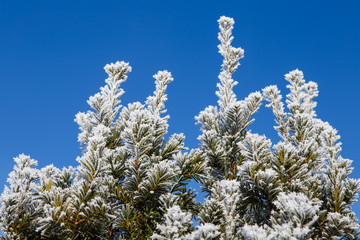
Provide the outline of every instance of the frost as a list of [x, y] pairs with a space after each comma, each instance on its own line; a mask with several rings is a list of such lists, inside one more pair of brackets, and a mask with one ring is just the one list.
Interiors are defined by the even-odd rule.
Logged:
[[219, 226], [209, 223], [205, 223], [204, 225], [198, 226], [196, 230], [188, 236], [185, 237], [186, 240], [209, 240], [216, 239], [220, 234], [219, 230]]
[[182, 211], [179, 206], [176, 205], [169, 208], [164, 216], [165, 220], [164, 224], [158, 225], [157, 226], [158, 231], [159, 229], [159, 234], [155, 234], [151, 237], [152, 239], [161, 240], [168, 240], [172, 239], [174, 240], [183, 239], [185, 238], [181, 237], [188, 229], [192, 224], [191, 218], [191, 214]]
[[266, 230], [262, 227], [261, 226], [249, 225], [245, 225], [245, 226], [241, 228], [241, 233], [240, 233], [245, 239], [254, 240], [263, 240], [268, 239], [268, 230]]
[[164, 102], [166, 102], [167, 98], [167, 94], [164, 94], [167, 88], [167, 84], [173, 81], [173, 79], [170, 72], [166, 71], [160, 71], [156, 74], [153, 76], [156, 80], [155, 82], [156, 86], [156, 90], [154, 92], [154, 96], [150, 96], [148, 97], [146, 102], [149, 107], [150, 111], [152, 111], [159, 114], [159, 113], [163, 113], [167, 112], [164, 109]]
[[[357, 239], [359, 224], [351, 205], [357, 201], [360, 190], [360, 180], [348, 178], [353, 170], [351, 159], [343, 158], [339, 132], [328, 123], [317, 118], [315, 110], [318, 87], [315, 82], [305, 81], [303, 72], [297, 69], [285, 75], [288, 91], [284, 102], [278, 86], [272, 85], [250, 94], [242, 100], [237, 99], [234, 89], [238, 82], [232, 77], [244, 55], [244, 49], [232, 47], [234, 19], [224, 16], [219, 19], [219, 52], [223, 57], [216, 94], [218, 98], [217, 106], [208, 106], [195, 117], [196, 123], [200, 125], [199, 148], [188, 150], [184, 143], [185, 137], [182, 133], [169, 135], [169, 115], [164, 115], [168, 84], [174, 80], [170, 72], [165, 70], [155, 73], [155, 89], [152, 95], [146, 98], [145, 103], [134, 102], [122, 107], [121, 96], [125, 93], [121, 87], [131, 69], [129, 63], [121, 62], [107, 64], [104, 69], [108, 76], [103, 87], [87, 101], [91, 109], [85, 113], [78, 113], [75, 118], [80, 130], [78, 137], [83, 151], [77, 159], [79, 166], [60, 169], [51, 164], [38, 170], [36, 161], [23, 154], [15, 158], [14, 170], [9, 174], [8, 183], [0, 197], [0, 229], [7, 239], [108, 239], [211, 240], [265, 239], [269, 240], [290, 239]], [[264, 100], [276, 118], [274, 128], [280, 137], [275, 143], [263, 135], [251, 132], [250, 126]], [[196, 201], [197, 192], [189, 187], [191, 180], [200, 184], [206, 198], [202, 204]]]

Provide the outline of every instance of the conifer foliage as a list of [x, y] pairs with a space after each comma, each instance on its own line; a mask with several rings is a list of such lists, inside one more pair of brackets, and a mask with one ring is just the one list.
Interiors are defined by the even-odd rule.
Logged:
[[[105, 70], [108, 76], [100, 92], [89, 98], [88, 103], [92, 110], [85, 113], [78, 113], [75, 120], [80, 128], [78, 139], [83, 148], [82, 155], [77, 158], [78, 166], [59, 169], [52, 165], [36, 170], [37, 162], [24, 154], [15, 158], [14, 170], [9, 174], [8, 183], [0, 199], [0, 227], [5, 239], [151, 239], [162, 240], [275, 239], [358, 239], [358, 221], [351, 207], [357, 199], [360, 188], [360, 181], [349, 177], [352, 170], [351, 161], [342, 157], [340, 138], [336, 130], [316, 116], [314, 99], [318, 94], [317, 83], [306, 82], [301, 71], [295, 70], [285, 75], [289, 91], [285, 101], [276, 85], [265, 87], [262, 91], [252, 93], [243, 100], [238, 100], [233, 89], [238, 84], [232, 77], [244, 55], [244, 49], [232, 47], [234, 19], [222, 16], [218, 21], [220, 30], [218, 37], [220, 41], [219, 52], [224, 58], [217, 87], [218, 106], [209, 106], [195, 118], [201, 129], [198, 149], [189, 150], [184, 144], [184, 134], [168, 135], [168, 118], [165, 107], [167, 85], [173, 81], [170, 71], [159, 71], [155, 76], [155, 91], [144, 103], [134, 102], [122, 107], [120, 99], [124, 92], [121, 85], [132, 70], [128, 63], [120, 62], [106, 65]], [[263, 104], [273, 112], [275, 120], [275, 128], [280, 140], [274, 143], [265, 136], [253, 133], [250, 128], [254, 115]], [[207, 195], [202, 203], [195, 200], [197, 192], [188, 185], [192, 181], [198, 182]]]

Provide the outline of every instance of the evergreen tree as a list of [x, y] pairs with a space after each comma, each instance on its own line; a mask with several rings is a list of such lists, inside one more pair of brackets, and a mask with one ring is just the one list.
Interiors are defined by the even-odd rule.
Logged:
[[[342, 157], [340, 138], [336, 130], [316, 116], [314, 99], [318, 94], [317, 83], [306, 82], [301, 71], [295, 70], [285, 75], [289, 92], [284, 103], [277, 86], [267, 86], [260, 92], [254, 92], [243, 100], [238, 100], [233, 89], [238, 84], [232, 77], [244, 55], [244, 49], [232, 47], [234, 19], [222, 16], [219, 20], [219, 52], [224, 58], [217, 87], [218, 106], [209, 106], [195, 118], [201, 127], [198, 149], [189, 150], [184, 146], [184, 134], [168, 135], [168, 118], [165, 107], [167, 85], [174, 80], [168, 71], [159, 71], [155, 76], [155, 91], [144, 103], [134, 102], [122, 107], [120, 99], [124, 92], [120, 87], [132, 70], [128, 63], [118, 62], [104, 66], [108, 77], [100, 92], [89, 98], [88, 103], [92, 109], [85, 113], [78, 113], [75, 120], [80, 128], [78, 139], [83, 149], [82, 155], [77, 158], [78, 166], [60, 169], [50, 165], [38, 170], [36, 161], [23, 154], [16, 158], [14, 170], [9, 174], [8, 183], [0, 199], [0, 228], [6, 239], [125, 239], [188, 240], [205, 239], [359, 239], [358, 221], [351, 207], [357, 199], [360, 188], [360, 181], [349, 177], [352, 171], [351, 161]], [[275, 128], [280, 140], [275, 144], [263, 135], [252, 133], [250, 127], [254, 116], [264, 101], [275, 117]], [[192, 181], [198, 182], [206, 194], [204, 202], [199, 204], [195, 199], [197, 192], [188, 185]]]

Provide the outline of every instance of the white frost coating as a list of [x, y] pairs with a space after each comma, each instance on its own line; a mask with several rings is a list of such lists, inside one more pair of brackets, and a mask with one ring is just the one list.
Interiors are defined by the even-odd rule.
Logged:
[[286, 224], [272, 226], [274, 227], [273, 228], [270, 232], [270, 234], [268, 238], [270, 240], [293, 240], [306, 239], [307, 235], [309, 232], [309, 228], [307, 227], [301, 228], [298, 226], [295, 227], [288, 223], [284, 223]]
[[132, 68], [128, 65], [130, 64], [123, 61], [120, 62], [118, 61], [115, 63], [107, 64], [104, 68], [105, 72], [109, 75], [109, 77], [114, 79], [116, 81], [125, 81], [127, 77], [124, 75], [127, 74], [129, 72], [131, 72]]
[[269, 102], [266, 106], [272, 110], [276, 120], [275, 120], [277, 125], [273, 127], [278, 133], [278, 134], [283, 140], [287, 140], [289, 138], [288, 133], [288, 127], [287, 118], [286, 120], [287, 115], [284, 109], [284, 105], [282, 101], [282, 97], [276, 85], [272, 85], [263, 89], [263, 96], [265, 100]]
[[246, 137], [243, 141], [238, 144], [241, 149], [241, 153], [245, 160], [258, 162], [262, 162], [266, 160], [266, 159], [270, 154], [271, 153], [270, 149], [272, 144], [270, 139], [268, 139], [263, 135], [261, 136], [257, 134], [248, 133]]
[[338, 141], [340, 140], [340, 135], [338, 135], [338, 131], [334, 128], [327, 122], [324, 122], [320, 120], [319, 120], [317, 121], [316, 122], [317, 128], [321, 129], [320, 131], [321, 149], [321, 153], [325, 159], [327, 159], [331, 165], [336, 164], [336, 159], [339, 155], [342, 149], [341, 147], [342, 143]]
[[16, 224], [16, 222], [21, 220], [24, 216], [33, 217], [37, 214], [39, 210], [38, 208], [39, 201], [34, 199], [34, 190], [38, 187], [36, 183], [39, 177], [39, 170], [33, 168], [37, 166], [37, 161], [24, 154], [20, 154], [18, 157], [14, 158], [15, 163], [14, 170], [9, 175], [7, 181], [10, 187], [6, 186], [0, 197], [0, 229], [9, 239], [13, 239], [17, 238], [11, 226], [12, 223]]
[[329, 229], [336, 229], [339, 225], [346, 226], [354, 230], [356, 230], [359, 228], [359, 224], [358, 223], [354, 224], [354, 219], [351, 218], [350, 215], [343, 215], [336, 212], [329, 212], [327, 216], [327, 224]]
[[275, 206], [279, 209], [280, 209], [280, 214], [286, 216], [296, 216], [300, 219], [305, 219], [309, 217], [310, 216], [312, 216], [314, 221], [318, 218], [317, 217], [316, 215], [319, 210], [321, 201], [315, 200], [310, 200], [307, 196], [302, 193], [298, 193], [292, 192], [287, 194], [283, 192], [280, 192], [277, 199], [274, 203]]
[[78, 141], [81, 143], [83, 143], [87, 142], [87, 138], [89, 134], [91, 131], [93, 124], [91, 120], [91, 114], [89, 110], [87, 113], [80, 112], [77, 114], [76, 114], [74, 122], [75, 121], [79, 126], [80, 132], [78, 135]]
[[[157, 163], [150, 164], [146, 171], [146, 176], [145, 178], [139, 185], [140, 192], [144, 193], [148, 192], [151, 194], [155, 193], [154, 192], [153, 190], [149, 190], [148, 186], [154, 186], [157, 188], [169, 188], [172, 183], [172, 178], [177, 175], [180, 171], [179, 167], [174, 164], [176, 162], [169, 160], [164, 160]], [[158, 176], [161, 176], [161, 182], [157, 183], [156, 180]]]
[[310, 233], [310, 229], [315, 222], [318, 218], [318, 213], [322, 202], [315, 198], [315, 199], [310, 200], [305, 194], [292, 192], [288, 193], [280, 192], [277, 199], [274, 203], [277, 209], [277, 212], [274, 211], [272, 221], [274, 225], [273, 226], [272, 239], [286, 239], [286, 237], [291, 237], [291, 239], [304, 239]]
[[304, 113], [308, 114], [313, 117], [317, 116], [316, 115], [314, 109], [316, 107], [316, 103], [312, 99], [318, 96], [317, 84], [313, 82], [305, 83], [303, 72], [297, 69], [292, 71], [285, 75], [285, 78], [290, 84], [286, 87], [290, 89], [290, 93], [287, 96], [288, 99], [286, 101], [288, 109], [294, 114], [299, 113]]
[[167, 94], [165, 94], [165, 92], [167, 88], [167, 84], [173, 81], [174, 80], [171, 75], [171, 73], [165, 70], [166, 71], [160, 71], [156, 74], [153, 76], [156, 80], [155, 82], [156, 86], [156, 90], [154, 91], [154, 95], [148, 97], [146, 103], [151, 111], [155, 113], [156, 114], [164, 113], [167, 111], [163, 108], [165, 107], [164, 103], [166, 102], [167, 98]]
[[38, 179], [39, 175], [39, 170], [33, 168], [37, 166], [37, 161], [33, 159], [31, 159], [29, 155], [20, 154], [19, 156], [14, 158], [15, 164], [14, 169], [15, 170], [10, 173], [8, 178], [7, 181], [10, 185], [10, 189], [11, 189], [20, 193], [24, 191], [24, 193], [36, 187], [35, 181]]
[[93, 147], [99, 147], [97, 148], [105, 147], [107, 138], [111, 132], [110, 128], [105, 126], [101, 124], [100, 124], [94, 128], [92, 132], [93, 132], [93, 134], [89, 139], [89, 145]]
[[242, 180], [246, 179], [250, 174], [257, 165], [258, 164], [254, 161], [245, 161], [243, 164], [237, 167], [238, 170], [237, 175], [238, 177], [242, 178]]
[[216, 120], [220, 117], [219, 112], [216, 106], [209, 106], [204, 109], [206, 110], [201, 111], [198, 116], [195, 117], [196, 122], [197, 120], [196, 124], [201, 125], [201, 131], [205, 132], [208, 131], [215, 131], [211, 128], [214, 128], [216, 123]]
[[219, 98], [218, 105], [219, 103], [220, 108], [225, 109], [227, 108], [236, 102], [236, 96], [233, 91], [233, 87], [237, 85], [237, 82], [232, 79], [232, 75], [236, 70], [239, 65], [239, 59], [243, 58], [244, 50], [241, 48], [235, 48], [230, 45], [233, 39], [232, 32], [234, 21], [233, 19], [228, 17], [223, 16], [218, 20], [220, 31], [217, 38], [221, 41], [219, 46], [218, 44], [219, 52], [224, 58], [222, 66], [222, 70], [219, 76], [220, 83], [216, 84], [219, 89], [216, 94]]
[[263, 239], [271, 240], [284, 239], [282, 240], [289, 239], [293, 240], [300, 239], [306, 239], [311, 231], [311, 228], [318, 218], [318, 213], [320, 208], [321, 202], [316, 199], [310, 200], [307, 196], [302, 193], [298, 193], [292, 192], [288, 193], [280, 192], [274, 204], [277, 211], [273, 211], [271, 220], [272, 224], [270, 228], [269, 226], [247, 225], [243, 226], [240, 231], [240, 235], [246, 239], [258, 240]]
[[268, 230], [264, 229], [264, 227], [255, 225], [245, 225], [245, 226], [241, 228], [240, 233], [242, 236], [243, 237], [248, 240], [263, 240], [268, 239]]
[[104, 81], [108, 84], [100, 88], [100, 92], [89, 98], [88, 103], [94, 111], [89, 111], [86, 113], [77, 113], [75, 120], [79, 125], [81, 132], [78, 137], [80, 143], [87, 144], [88, 139], [92, 134], [92, 129], [99, 124], [104, 124], [102, 125], [108, 126], [112, 123], [116, 116], [121, 106], [120, 103], [120, 98], [124, 92], [119, 86], [127, 79], [127, 74], [131, 72], [131, 68], [128, 63], [122, 62], [107, 64], [104, 68], [109, 77]]
[[215, 239], [220, 236], [219, 228], [220, 227], [210, 223], [205, 223], [205, 224], [198, 226], [196, 230], [189, 235], [185, 237], [185, 240], [211, 240]]
[[240, 199], [240, 195], [239, 191], [240, 183], [235, 180], [220, 180], [222, 181], [217, 181], [211, 189], [211, 197], [205, 201], [205, 204], [210, 203], [213, 201], [217, 202], [221, 207], [224, 213], [224, 219], [223, 225], [225, 229], [224, 238], [227, 239], [232, 239], [231, 236], [233, 236], [237, 222], [239, 217], [236, 208], [237, 204]]
[[267, 100], [269, 102], [266, 106], [266, 107], [273, 108], [277, 109], [278, 111], [283, 113], [284, 111], [284, 105], [282, 101], [282, 97], [280, 94], [280, 89], [279, 91], [276, 85], [271, 85], [266, 87], [261, 91], [263, 91], [263, 95], [266, 101]]
[[[92, 135], [88, 139], [88, 144], [82, 156], [75, 159], [82, 165], [79, 165], [78, 169], [81, 177], [83, 177], [90, 181], [99, 176], [103, 174], [106, 166], [106, 159], [110, 158], [115, 151], [107, 148], [106, 147], [107, 139], [111, 131], [109, 127], [102, 125], [104, 124], [99, 124], [92, 129]], [[89, 179], [89, 176], [92, 176], [91, 179]]]
[[39, 171], [39, 177], [41, 185], [43, 186], [49, 183], [50, 181], [52, 186], [56, 185], [59, 180], [60, 182], [61, 170], [57, 168], [52, 164], [47, 166], [46, 166]]
[[158, 224], [157, 227], [158, 231], [159, 229], [159, 234], [154, 234], [151, 238], [151, 239], [158, 240], [176, 240], [185, 239], [182, 236], [189, 228], [192, 224], [191, 218], [192, 218], [191, 214], [189, 213], [183, 212], [178, 205], [176, 205], [169, 208], [164, 216], [165, 220], [165, 221], [162, 225]]
[[170, 175], [174, 175], [178, 173], [180, 170], [181, 169], [177, 166], [175, 166], [175, 162], [171, 160], [164, 160], [157, 163], [155, 163], [148, 167], [147, 174], [152, 174], [160, 170], [161, 169], [166, 172], [166, 173]]

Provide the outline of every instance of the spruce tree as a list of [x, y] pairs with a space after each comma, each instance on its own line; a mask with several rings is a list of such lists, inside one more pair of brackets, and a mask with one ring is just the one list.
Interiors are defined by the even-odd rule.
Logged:
[[[85, 113], [78, 113], [75, 120], [80, 130], [78, 138], [83, 150], [81, 156], [77, 157], [78, 166], [59, 169], [52, 165], [36, 170], [37, 162], [28, 156], [22, 154], [15, 158], [14, 170], [9, 174], [8, 183], [0, 199], [0, 227], [5, 239], [134, 239], [179, 240], [214, 239], [359, 239], [358, 221], [351, 207], [357, 199], [360, 188], [360, 181], [349, 177], [352, 171], [351, 160], [341, 157], [340, 137], [335, 129], [317, 117], [315, 110], [318, 92], [317, 83], [305, 81], [303, 73], [297, 69], [285, 75], [289, 92], [284, 103], [278, 87], [274, 85], [266, 87], [261, 91], [252, 93], [242, 100], [237, 99], [234, 88], [238, 83], [232, 77], [244, 55], [244, 49], [232, 47], [234, 19], [222, 16], [218, 21], [220, 30], [218, 37], [220, 41], [219, 52], [223, 57], [217, 92], [219, 106], [209, 106], [195, 118], [200, 127], [199, 148], [189, 150], [184, 143], [185, 136], [181, 133], [168, 136], [168, 118], [165, 107], [167, 85], [173, 81], [171, 73], [167, 71], [159, 71], [155, 76], [155, 92], [143, 103], [135, 102], [122, 107], [120, 98], [125, 93], [121, 86], [132, 70], [128, 63], [121, 62], [105, 65], [105, 72], [109, 75], [100, 91], [88, 99], [88, 103], [92, 110]], [[279, 136], [275, 144], [265, 136], [252, 132], [250, 127], [256, 113], [263, 103], [273, 112], [275, 120], [274, 128]], [[190, 187], [192, 181], [198, 182], [206, 196], [203, 202], [196, 202], [197, 190]]]

